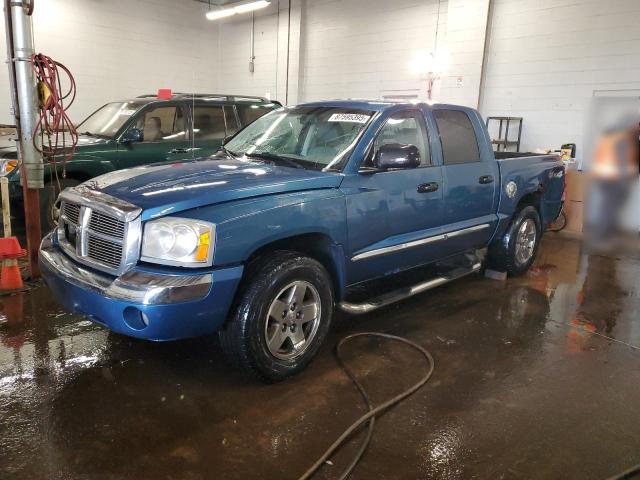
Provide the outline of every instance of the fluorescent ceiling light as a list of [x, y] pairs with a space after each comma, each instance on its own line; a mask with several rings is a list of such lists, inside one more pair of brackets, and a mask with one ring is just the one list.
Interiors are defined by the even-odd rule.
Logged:
[[267, 0], [259, 0], [248, 3], [244, 3], [227, 8], [219, 10], [211, 10], [206, 13], [206, 18], [210, 20], [215, 20], [235, 15], [237, 13], [244, 13], [260, 9], [269, 6], [271, 2]]
[[235, 13], [244, 13], [252, 11], [259, 9], [264, 8], [270, 5], [270, 1], [264, 0], [255, 1], [250, 3], [242, 4], [234, 7]]
[[205, 17], [209, 20], [216, 20], [222, 18], [228, 17], [233, 15], [236, 13], [234, 9], [230, 8], [231, 9], [217, 10], [212, 10], [207, 12]]

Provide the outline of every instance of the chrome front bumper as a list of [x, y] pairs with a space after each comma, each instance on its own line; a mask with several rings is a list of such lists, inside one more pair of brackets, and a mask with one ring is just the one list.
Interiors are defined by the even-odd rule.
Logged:
[[90, 269], [73, 262], [59, 247], [54, 244], [51, 233], [44, 238], [40, 247], [40, 260], [45, 268], [53, 272], [67, 282], [82, 289], [90, 291], [111, 299], [145, 305], [163, 305], [204, 299], [210, 292], [213, 279], [210, 273], [195, 275], [171, 275], [132, 270], [116, 278]]

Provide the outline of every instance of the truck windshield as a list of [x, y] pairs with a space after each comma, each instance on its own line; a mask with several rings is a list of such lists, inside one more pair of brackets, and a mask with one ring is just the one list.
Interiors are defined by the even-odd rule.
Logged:
[[239, 157], [257, 157], [276, 163], [280, 160], [287, 165], [294, 164], [304, 168], [320, 170], [341, 170], [365, 127], [373, 116], [375, 112], [367, 110], [330, 107], [321, 107], [305, 106], [279, 109], [262, 117], [237, 134], [234, 138], [225, 145], [225, 149], [229, 154]]
[[111, 138], [113, 138], [118, 131], [129, 119], [138, 110], [138, 106], [127, 102], [119, 102], [115, 103], [108, 103], [92, 114], [77, 127], [77, 131], [82, 134]]

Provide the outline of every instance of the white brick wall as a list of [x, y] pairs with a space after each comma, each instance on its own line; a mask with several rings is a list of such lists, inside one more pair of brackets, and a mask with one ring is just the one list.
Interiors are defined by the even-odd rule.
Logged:
[[[410, 72], [409, 64], [417, 51], [432, 52], [435, 48], [434, 43], [437, 19], [438, 0], [398, 0], [391, 2], [384, 0], [314, 0], [307, 2], [307, 9], [302, 28], [302, 37], [305, 48], [303, 65], [302, 96], [303, 100], [314, 100], [326, 98], [377, 98], [397, 92], [419, 91], [424, 98], [425, 82]], [[441, 5], [441, 34], [445, 35], [446, 26], [442, 21], [446, 19], [447, 1], [443, 0]]]
[[[419, 93], [423, 99], [426, 94], [426, 82], [410, 72], [409, 65], [411, 59], [417, 50], [433, 51], [438, 5], [438, 0], [396, 0], [392, 2], [384, 0], [293, 0], [289, 77], [289, 103], [331, 98], [379, 98], [397, 93]], [[259, 95], [270, 94], [284, 103], [286, 70], [288, 1], [281, 0], [279, 20], [276, 5], [256, 13], [256, 68], [253, 74], [248, 72], [249, 43], [251, 23], [249, 15], [222, 21], [220, 30], [221, 68], [221, 89]], [[446, 36], [448, 0], [440, 0], [440, 45]]]
[[252, 23], [250, 13], [221, 21], [219, 38], [221, 66], [218, 73], [220, 92], [239, 93], [270, 97], [285, 103], [287, 87], [287, 46], [289, 42], [289, 102], [296, 102], [297, 100], [301, 5], [299, 1], [292, 2], [291, 23], [291, 32], [288, 36], [288, 1], [282, 0], [280, 4], [280, 16], [276, 4], [264, 10], [257, 11], [255, 18], [255, 64], [253, 73], [249, 71], [250, 44]]
[[[37, 0], [33, 19], [36, 51], [40, 51], [61, 62], [72, 70], [78, 85], [78, 97], [70, 112], [73, 121], [79, 121], [102, 104], [118, 99], [124, 99], [146, 93], [155, 93], [158, 88], [166, 87], [178, 91], [208, 92], [217, 90], [218, 52], [218, 25], [205, 19], [206, 5], [187, 0]], [[14, 123], [9, 113], [10, 103], [7, 68], [3, 66], [0, 70], [0, 123]], [[6, 51], [4, 25], [2, 21], [0, 37], [0, 54], [4, 59]]]
[[448, 9], [446, 48], [450, 57], [450, 64], [447, 74], [443, 76], [439, 99], [450, 103], [470, 106], [474, 108], [478, 106], [487, 22], [489, 0], [449, 0]]
[[546, 148], [557, 148], [564, 143], [577, 143], [580, 156], [584, 143], [585, 121], [590, 100], [596, 91], [611, 90], [620, 95], [640, 87], [640, 0], [494, 0], [488, 60], [486, 68], [486, 80], [481, 108], [482, 115], [511, 115], [524, 117], [523, 149]]
[[[524, 116], [523, 149], [553, 148], [570, 141], [583, 145], [585, 110], [595, 90], [640, 90], [640, 0], [494, 0], [484, 90], [479, 92], [488, 0], [326, 0], [293, 0], [289, 74], [289, 102], [348, 97], [375, 97], [409, 92], [426, 98], [426, 81], [409, 71], [409, 62], [416, 51], [433, 52], [439, 5], [440, 13], [438, 51], [450, 53], [450, 68], [435, 87], [435, 100], [476, 106], [480, 94], [482, 114]], [[101, 103], [166, 87], [186, 91], [213, 91], [265, 95], [285, 101], [288, 0], [274, 1], [270, 8], [256, 12], [256, 48], [255, 73], [248, 72], [251, 16], [246, 14], [211, 23], [203, 17], [207, 6], [190, 0], [46, 0], [37, 3], [34, 21], [37, 47], [71, 67], [78, 81], [79, 97], [72, 114], [77, 121]], [[0, 69], [0, 122], [10, 122], [6, 69]], [[0, 35], [0, 48], [4, 49], [4, 35]]]

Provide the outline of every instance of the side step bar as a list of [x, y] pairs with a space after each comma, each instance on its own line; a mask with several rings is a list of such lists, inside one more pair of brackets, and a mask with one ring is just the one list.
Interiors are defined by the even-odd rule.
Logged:
[[363, 303], [357, 303], [341, 302], [338, 306], [339, 309], [349, 314], [358, 315], [368, 313], [372, 311], [408, 298], [420, 293], [427, 291], [449, 282], [453, 281], [480, 270], [481, 264], [479, 262], [468, 268], [454, 272], [450, 275], [437, 277], [421, 283], [408, 287], [402, 288], [369, 300]]

